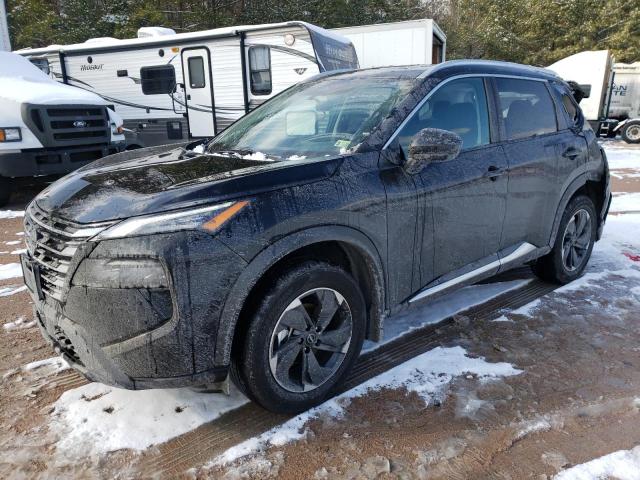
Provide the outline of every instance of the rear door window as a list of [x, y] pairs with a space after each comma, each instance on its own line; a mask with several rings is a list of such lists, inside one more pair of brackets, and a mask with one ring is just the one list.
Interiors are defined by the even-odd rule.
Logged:
[[406, 156], [410, 144], [414, 136], [421, 130], [427, 128], [435, 128], [451, 131], [459, 135], [463, 141], [463, 149], [473, 148], [490, 143], [489, 118], [484, 83], [483, 79], [478, 77], [453, 80], [435, 91], [412, 117], [402, 129], [399, 135], [399, 141]]
[[496, 78], [500, 115], [504, 123], [507, 141], [556, 132], [557, 128], [556, 116], [553, 101], [547, 88], [545, 82], [540, 81], [505, 78]]
[[204, 88], [206, 83], [205, 78], [204, 61], [203, 57], [198, 56], [188, 58], [188, 67], [190, 86], [193, 89]]

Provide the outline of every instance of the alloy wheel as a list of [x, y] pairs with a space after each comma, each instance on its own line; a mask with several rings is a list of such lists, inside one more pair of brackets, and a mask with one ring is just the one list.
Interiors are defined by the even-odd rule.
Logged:
[[640, 140], [640, 125], [633, 125], [628, 127], [626, 131], [626, 135], [629, 139], [633, 141], [636, 141]]
[[345, 298], [338, 292], [329, 288], [318, 288], [303, 293], [290, 303], [278, 320], [272, 333], [269, 350], [269, 362], [272, 375], [281, 387], [291, 392], [306, 392], [316, 389], [330, 379], [340, 367], [348, 351], [353, 331], [353, 320], [351, 310]]
[[592, 231], [592, 222], [591, 217], [588, 211], [583, 208], [573, 214], [565, 229], [562, 246], [562, 258], [563, 264], [567, 271], [572, 272], [581, 267], [588, 253], [591, 241]]

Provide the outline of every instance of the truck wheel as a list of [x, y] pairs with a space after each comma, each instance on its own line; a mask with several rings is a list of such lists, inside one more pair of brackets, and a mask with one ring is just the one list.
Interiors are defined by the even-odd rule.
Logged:
[[640, 143], [640, 120], [632, 120], [627, 123], [623, 128], [621, 134], [622, 138], [625, 142], [635, 144]]
[[543, 280], [564, 284], [571, 282], [581, 276], [589, 260], [596, 239], [597, 227], [597, 217], [592, 200], [588, 197], [581, 195], [571, 200], [566, 208], [561, 221], [555, 243], [550, 253], [537, 260], [533, 267], [534, 273]]
[[10, 179], [4, 177], [0, 177], [0, 206], [4, 206], [9, 202], [12, 188], [11, 187]]
[[361, 291], [352, 277], [341, 268], [323, 262], [309, 261], [292, 268], [279, 277], [273, 286], [261, 299], [257, 310], [251, 319], [244, 337], [235, 345], [231, 369], [231, 379], [248, 397], [268, 410], [284, 413], [296, 413], [321, 403], [335, 388], [348, 372], [360, 353], [366, 325], [366, 307]]

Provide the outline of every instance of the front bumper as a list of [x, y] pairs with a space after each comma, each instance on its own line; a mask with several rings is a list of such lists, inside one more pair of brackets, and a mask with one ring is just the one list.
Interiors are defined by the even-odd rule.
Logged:
[[[35, 288], [27, 273], [25, 279], [34, 303], [35, 317], [46, 340], [77, 370], [91, 380], [130, 389], [165, 388], [206, 385], [222, 382], [227, 378], [228, 366], [214, 364], [215, 339], [220, 320], [220, 313], [228, 287], [246, 264], [225, 246], [207, 234], [195, 232], [180, 233], [105, 241], [96, 245], [89, 242], [75, 254], [61, 288], [56, 292]], [[74, 285], [72, 279], [85, 258], [138, 258], [146, 257], [161, 258], [171, 280], [169, 289], [119, 288], [99, 288]]]
[[99, 158], [120, 152], [124, 147], [124, 142], [107, 145], [91, 145], [79, 147], [44, 148], [40, 149], [28, 149], [17, 152], [0, 152], [0, 176], [7, 177], [25, 177], [51, 175], [64, 175]]

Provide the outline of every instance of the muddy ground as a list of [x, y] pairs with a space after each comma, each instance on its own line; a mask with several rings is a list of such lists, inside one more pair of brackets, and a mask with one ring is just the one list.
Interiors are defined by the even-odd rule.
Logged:
[[[471, 478], [550, 478], [563, 469], [615, 451], [640, 445], [640, 278], [606, 271], [606, 260], [602, 260], [598, 277], [573, 290], [549, 293], [537, 307], [524, 313], [505, 312], [505, 321], [479, 320], [462, 315], [436, 330], [437, 343], [444, 346], [462, 345], [470, 355], [481, 356], [490, 362], [507, 362], [522, 370], [521, 374], [483, 382], [472, 376], [460, 376], [446, 389], [442, 401], [429, 402], [403, 390], [379, 390], [353, 400], [342, 418], [320, 418], [308, 424], [305, 438], [246, 457], [223, 467], [198, 466], [178, 476], [204, 478]], [[25, 372], [24, 365], [54, 356], [31, 321], [33, 317], [28, 295], [25, 291], [0, 298], [0, 325], [24, 319], [15, 329], [0, 328], [0, 478], [138, 478], [138, 465], [145, 456], [128, 450], [86, 458], [70, 458], [57, 448], [58, 436], [49, 427], [53, 404], [62, 393], [85, 382], [71, 370], [58, 371], [51, 364]], [[0, 219], [0, 253], [0, 265], [19, 261], [14, 252], [24, 246], [10, 243], [21, 239], [22, 219]], [[640, 239], [630, 237], [627, 251], [630, 270], [640, 270]], [[614, 191], [640, 192], [640, 177], [614, 179]], [[8, 209], [21, 210], [35, 191], [25, 190], [15, 197]], [[20, 278], [0, 280], [0, 288], [21, 285]]]

